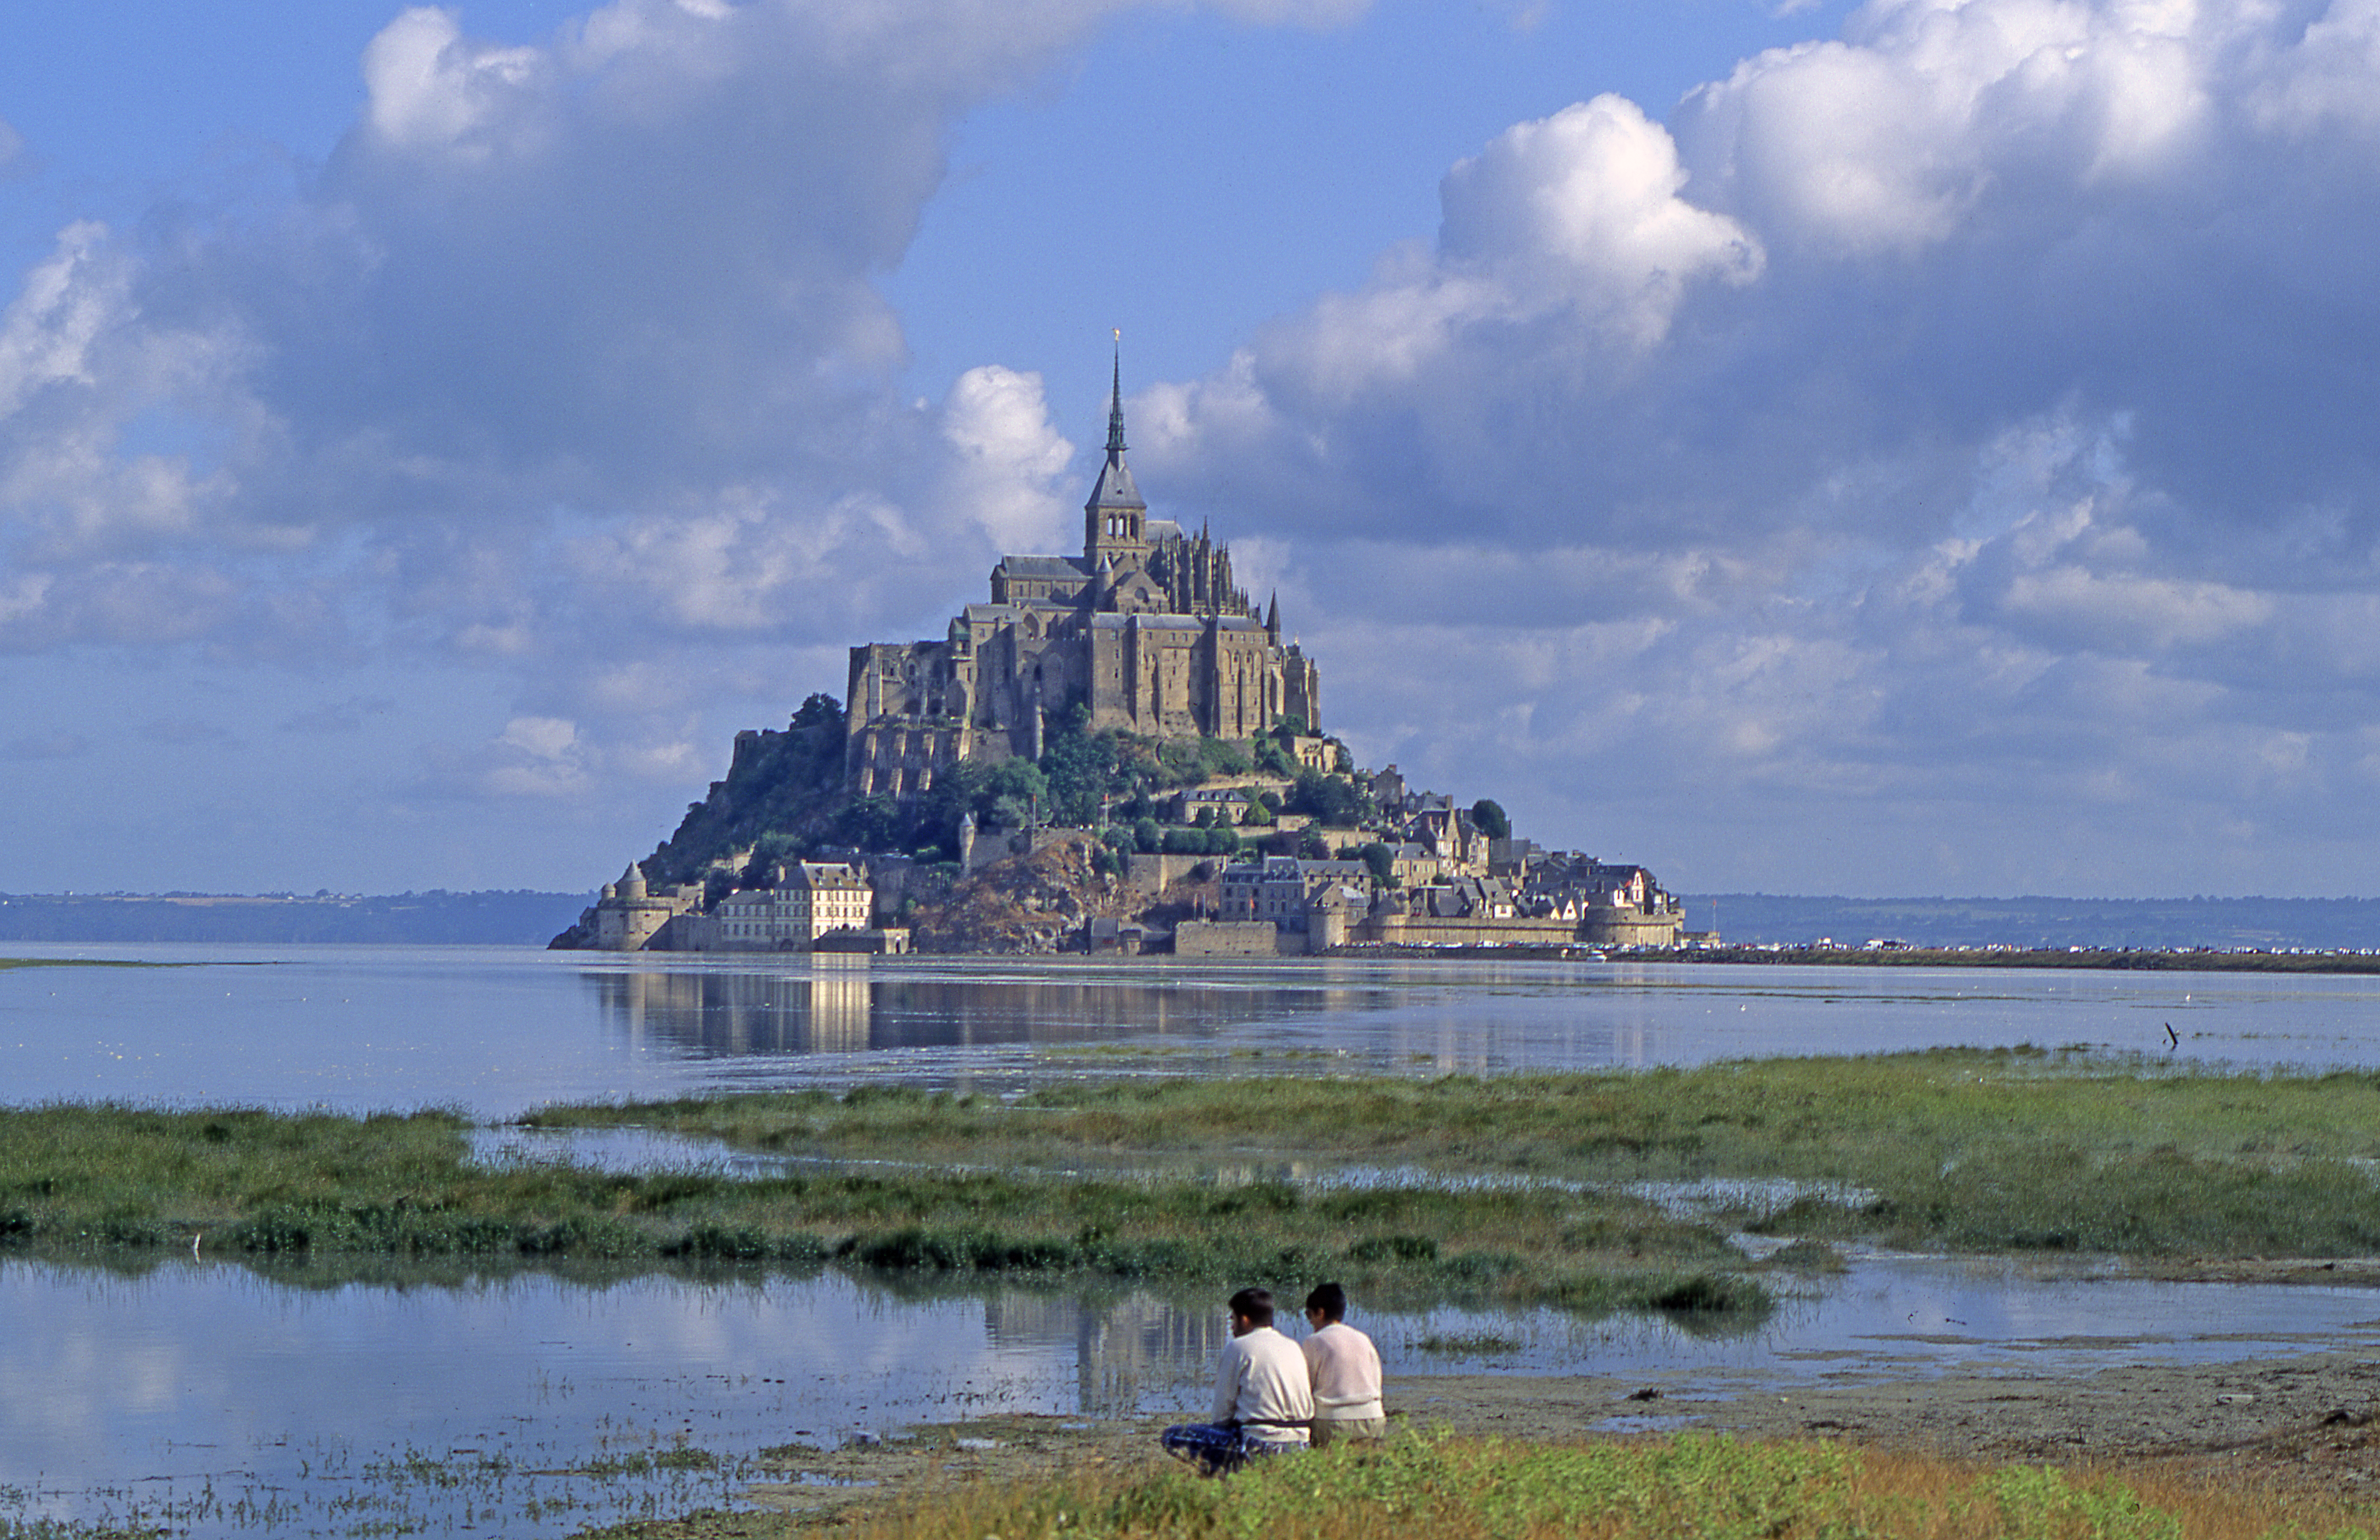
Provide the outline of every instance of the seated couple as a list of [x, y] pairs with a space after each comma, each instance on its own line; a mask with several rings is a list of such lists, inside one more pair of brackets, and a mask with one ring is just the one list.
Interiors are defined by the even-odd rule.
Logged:
[[1251, 1458], [1353, 1437], [1380, 1437], [1385, 1430], [1379, 1357], [1368, 1336], [1344, 1323], [1347, 1298], [1340, 1284], [1325, 1283], [1307, 1295], [1305, 1312], [1314, 1332], [1301, 1345], [1273, 1328], [1274, 1301], [1266, 1289], [1243, 1289], [1228, 1301], [1232, 1338], [1219, 1355], [1212, 1423], [1172, 1426], [1160, 1437], [1165, 1449], [1211, 1475], [1236, 1469]]

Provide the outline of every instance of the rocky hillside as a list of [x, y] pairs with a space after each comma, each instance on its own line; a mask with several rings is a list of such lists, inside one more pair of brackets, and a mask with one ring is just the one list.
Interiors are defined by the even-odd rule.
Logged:
[[1074, 833], [1032, 854], [1004, 858], [958, 881], [943, 903], [920, 903], [911, 915], [913, 946], [923, 952], [989, 953], [1050, 952], [1078, 940], [1087, 916], [1133, 918], [1140, 902], [1118, 878], [1099, 871], [1094, 861], [1100, 845], [1093, 835]]
[[728, 776], [711, 783], [705, 800], [690, 805], [677, 830], [642, 864], [648, 879], [660, 885], [699, 881], [712, 862], [771, 838], [793, 851], [834, 833], [850, 800], [843, 789], [844, 722], [832, 699], [815, 696], [784, 731], [746, 731], [737, 734]]

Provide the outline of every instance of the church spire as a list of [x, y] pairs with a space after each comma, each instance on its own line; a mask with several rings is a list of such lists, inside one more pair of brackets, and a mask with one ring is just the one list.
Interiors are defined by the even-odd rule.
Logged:
[[1117, 343], [1105, 460], [1085, 508], [1086, 525], [1085, 560], [1091, 571], [1099, 571], [1119, 556], [1129, 557], [1130, 564], [1138, 565], [1148, 551], [1146, 536], [1146, 505], [1138, 493], [1126, 462], [1121, 395], [1120, 329], [1116, 333]]
[[1123, 419], [1121, 402], [1120, 327], [1115, 333], [1114, 370], [1106, 453], [1112, 461], [1125, 451]]

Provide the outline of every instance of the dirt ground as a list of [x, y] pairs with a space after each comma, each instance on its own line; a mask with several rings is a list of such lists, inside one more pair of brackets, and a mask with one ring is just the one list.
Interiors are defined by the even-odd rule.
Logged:
[[[2119, 1366], [2061, 1378], [2001, 1373], [1908, 1376], [1856, 1357], [1836, 1372], [1736, 1373], [1728, 1392], [1607, 1377], [1469, 1375], [1400, 1377], [1390, 1388], [1392, 1425], [1530, 1438], [1697, 1428], [1759, 1437], [1821, 1437], [1989, 1459], [2161, 1463], [2225, 1479], [2234, 1476], [2380, 1501], [2380, 1363], [2363, 1352], [2337, 1350], [2220, 1364]], [[829, 1521], [852, 1505], [896, 1501], [973, 1482], [1017, 1480], [1050, 1471], [1150, 1467], [1165, 1460], [1153, 1440], [1171, 1416], [1113, 1421], [1014, 1415], [914, 1429], [886, 1442], [826, 1451], [784, 1449], [779, 1479], [751, 1488], [748, 1499], [776, 1511]], [[738, 1532], [723, 1514], [705, 1534]]]

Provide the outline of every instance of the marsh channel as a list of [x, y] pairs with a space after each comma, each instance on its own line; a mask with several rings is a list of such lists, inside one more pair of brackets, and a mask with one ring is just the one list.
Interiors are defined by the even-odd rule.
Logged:
[[[483, 1124], [483, 1158], [724, 1166], [747, 1158], [679, 1140], [541, 1134], [504, 1125], [552, 1103], [886, 1083], [1001, 1095], [1085, 1077], [1366, 1073], [1428, 1076], [2018, 1044], [2238, 1068], [2380, 1067], [2380, 977], [1407, 963], [1206, 968], [844, 959], [722, 962], [456, 949], [69, 948], [25, 945], [17, 955], [181, 964], [147, 968], [25, 967], [0, 973], [0, 1100], [378, 1110], [455, 1107]], [[0, 1522], [162, 1527], [188, 1534], [544, 1534], [720, 1504], [783, 1475], [784, 1451], [900, 1442], [911, 1427], [1032, 1414], [1104, 1420], [1196, 1407], [1223, 1328], [1213, 1300], [1159, 1289], [932, 1284], [842, 1270], [333, 1267], [223, 1257], [197, 1253], [119, 1265], [0, 1253]], [[2083, 1257], [2057, 1267], [1850, 1251], [1845, 1270], [1785, 1281], [1781, 1306], [1743, 1331], [1710, 1335], [1666, 1319], [1439, 1306], [1364, 1313], [1409, 1416], [1427, 1418], [1434, 1379], [1584, 1376], [1661, 1390], [1661, 1399], [1612, 1398], [1609, 1427], [1667, 1426], [1665, 1405], [1872, 1376], [2082, 1374], [2130, 1365], [2228, 1363], [2380, 1347], [2380, 1295], [2362, 1287], [2166, 1281]]]

